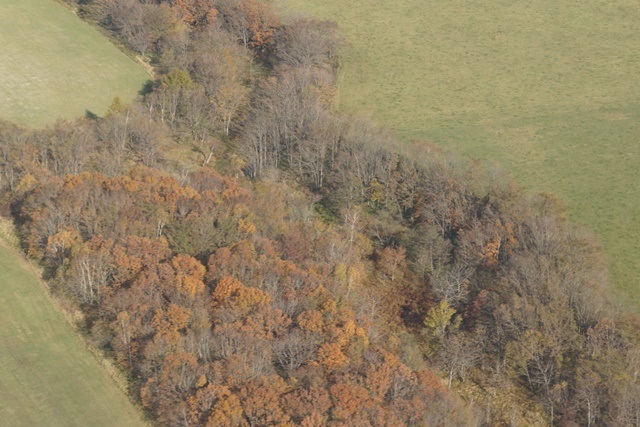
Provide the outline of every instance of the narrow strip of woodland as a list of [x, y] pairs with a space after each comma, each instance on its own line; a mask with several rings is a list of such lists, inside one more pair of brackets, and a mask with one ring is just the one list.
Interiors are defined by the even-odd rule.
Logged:
[[332, 107], [343, 39], [334, 23], [303, 18], [282, 23], [270, 3], [253, 0], [82, 0], [76, 6], [81, 17], [100, 26], [153, 65], [157, 78], [142, 89], [139, 101], [129, 105], [116, 98], [104, 117], [86, 117], [32, 131], [0, 123], [0, 209], [17, 223], [24, 250], [42, 265], [53, 292], [74, 302], [84, 312], [91, 342], [109, 354], [128, 375], [131, 394], [160, 426], [338, 426], [511, 425], [533, 424], [630, 426], [640, 424], [640, 318], [616, 312], [606, 301], [607, 270], [592, 235], [565, 220], [559, 203], [550, 195], [525, 195], [505, 175], [420, 142], [402, 145], [386, 132], [365, 120], [339, 114]]

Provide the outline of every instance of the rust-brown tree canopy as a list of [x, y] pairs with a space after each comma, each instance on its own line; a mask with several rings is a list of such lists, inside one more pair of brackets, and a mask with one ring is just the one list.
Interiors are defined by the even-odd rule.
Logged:
[[116, 100], [105, 117], [65, 122], [35, 132], [0, 124], [0, 183], [3, 212], [16, 220], [25, 251], [42, 265], [53, 290], [82, 308], [93, 344], [107, 351], [128, 374], [133, 395], [161, 425], [264, 426], [494, 425], [530, 422], [623, 426], [640, 422], [640, 350], [637, 333], [638, 319], [617, 313], [605, 303], [606, 276], [599, 250], [589, 234], [566, 222], [552, 195], [524, 195], [506, 177], [417, 142], [400, 155], [393, 138], [367, 121], [341, 116], [332, 109], [337, 60], [343, 40], [334, 24], [303, 19], [282, 25], [269, 3], [252, 0], [178, 0], [172, 1], [98, 0], [83, 3], [81, 14], [109, 29], [133, 50], [148, 57], [159, 76], [134, 106]]

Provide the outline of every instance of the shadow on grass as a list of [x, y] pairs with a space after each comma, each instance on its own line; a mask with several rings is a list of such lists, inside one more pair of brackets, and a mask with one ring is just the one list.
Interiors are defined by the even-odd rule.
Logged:
[[150, 80], [147, 80], [143, 85], [141, 90], [139, 90], [138, 94], [142, 96], [152, 93], [155, 85], [154, 81]]

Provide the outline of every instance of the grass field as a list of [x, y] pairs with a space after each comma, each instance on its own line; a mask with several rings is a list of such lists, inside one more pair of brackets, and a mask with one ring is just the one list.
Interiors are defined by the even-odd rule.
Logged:
[[483, 160], [494, 162], [509, 170], [523, 187], [537, 191], [553, 191], [567, 206], [571, 218], [595, 230], [605, 248], [611, 268], [616, 300], [638, 310], [640, 303], [640, 94], [640, 4], [635, 0], [498, 0], [494, 1], [378, 0], [278, 0], [281, 9], [296, 10], [339, 22], [352, 46], [347, 50], [339, 89], [339, 105], [345, 111], [371, 113], [376, 120], [391, 127], [401, 138], [428, 140]]
[[97, 360], [87, 349], [49, 297], [35, 270], [4, 242], [0, 240], [0, 356], [0, 426], [141, 426], [145, 425], [140, 415]]
[[117, 94], [127, 100], [133, 99], [149, 76], [141, 67], [111, 44], [99, 31], [80, 20], [70, 10], [53, 0], [0, 0], [0, 102], [0, 117], [25, 125], [41, 126], [54, 121], [57, 117], [70, 118], [84, 115], [87, 110], [99, 115], [103, 113]]
[[[0, 231], [0, 426], [142, 426], [146, 424], [137, 410], [112, 378], [118, 374], [106, 361], [99, 362], [84, 345], [81, 339], [50, 298], [35, 269], [4, 241], [7, 236], [6, 223], [2, 220]], [[101, 114], [115, 95], [131, 100], [149, 77], [139, 66], [112, 45], [97, 31], [81, 21], [70, 11], [52, 0], [0, 0], [0, 117], [22, 124], [39, 126], [52, 122], [58, 117], [70, 118], [85, 114], [86, 110]]]

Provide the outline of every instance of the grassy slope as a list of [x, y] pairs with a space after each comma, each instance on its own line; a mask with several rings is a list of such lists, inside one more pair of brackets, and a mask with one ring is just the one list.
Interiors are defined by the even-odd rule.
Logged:
[[388, 125], [405, 139], [426, 139], [507, 168], [525, 188], [554, 192], [566, 203], [571, 217], [596, 231], [608, 255], [618, 300], [640, 308], [640, 227], [635, 227], [640, 219], [640, 56], [640, 7], [636, 0], [615, 0], [607, 3], [597, 0], [498, 0], [494, 1], [378, 0], [280, 0], [280, 5], [339, 22], [352, 44], [345, 59], [339, 94], [341, 109], [356, 112], [371, 112], [378, 121]]
[[[0, 240], [0, 426], [145, 426], [140, 414], [84, 345], [49, 297], [36, 272], [14, 251]], [[101, 35], [53, 0], [1, 0], [0, 8], [0, 116], [23, 124], [42, 125], [52, 121], [58, 116], [71, 117], [84, 114], [87, 109], [101, 114], [115, 94], [132, 99], [148, 77], [145, 72], [113, 46]]]
[[0, 421], [0, 425], [15, 426], [140, 426], [145, 425], [136, 409], [87, 349], [57, 307], [53, 305], [35, 271], [14, 251], [4, 243], [0, 242], [0, 326]]
[[0, 98], [0, 117], [22, 124], [40, 126], [52, 122], [58, 117], [71, 118], [84, 115], [87, 110], [101, 115], [117, 94], [124, 99], [133, 99], [149, 77], [145, 71], [131, 59], [122, 53], [94, 28], [80, 20], [69, 10], [52, 0], [0, 0]]

